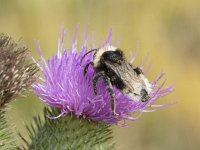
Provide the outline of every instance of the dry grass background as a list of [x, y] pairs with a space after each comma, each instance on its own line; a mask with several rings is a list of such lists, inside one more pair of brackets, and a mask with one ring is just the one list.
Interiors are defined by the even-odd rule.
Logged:
[[[30, 48], [33, 55], [37, 58], [39, 58], [34, 44], [34, 40], [40, 40], [43, 52], [47, 58], [55, 54], [57, 50], [57, 39], [60, 26], [64, 22], [69, 31], [73, 34], [76, 25], [79, 24], [80, 29], [80, 33], [87, 27], [90, 34], [94, 32], [97, 40], [106, 38], [109, 28], [112, 27], [115, 41], [120, 36], [121, 47], [126, 51], [128, 57], [128, 50], [134, 50], [136, 46], [136, 41], [140, 40], [140, 52], [135, 64], [139, 64], [139, 60], [141, 60], [142, 56], [150, 52], [150, 58], [153, 62], [153, 68], [148, 77], [152, 80], [155, 74], [165, 70], [168, 84], [174, 84], [175, 92], [159, 102], [166, 103], [177, 101], [177, 104], [155, 113], [147, 113], [142, 116], [139, 123], [130, 122], [130, 126], [125, 128], [118, 127], [114, 127], [115, 140], [120, 150], [186, 150], [190, 149], [195, 150], [199, 149], [200, 145], [199, 141], [200, 137], [200, 98], [199, 94], [200, 88], [200, 20], [199, 1], [192, 0], [190, 1], [184, 0], [180, 1], [176, 0], [154, 0], [150, 1], [140, 0], [62, 0], [53, 1], [45, 0], [33, 0], [35, 1], [19, 0], [12, 1], [4, 0], [0, 0], [0, 31], [9, 34], [16, 39], [22, 38], [22, 40]], [[11, 104], [7, 117], [8, 121], [15, 125], [16, 132], [21, 131], [26, 134], [24, 124], [30, 123], [32, 116], [41, 112], [43, 105], [32, 92], [25, 98], [20, 98]]]

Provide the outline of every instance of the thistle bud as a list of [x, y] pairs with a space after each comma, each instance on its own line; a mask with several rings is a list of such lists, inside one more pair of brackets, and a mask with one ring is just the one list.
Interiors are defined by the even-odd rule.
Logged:
[[29, 51], [27, 47], [23, 46], [21, 46], [13, 41], [10, 37], [6, 35], [1, 33], [0, 36], [0, 109], [1, 109], [6, 106], [5, 105], [11, 101], [25, 89], [29, 86], [35, 81], [34, 76], [34, 75], [37, 71], [37, 67], [34, 63], [30, 63], [27, 57]]

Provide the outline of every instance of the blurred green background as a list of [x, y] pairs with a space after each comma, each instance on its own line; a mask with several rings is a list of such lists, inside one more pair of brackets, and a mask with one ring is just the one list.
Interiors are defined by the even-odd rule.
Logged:
[[[189, 149], [196, 150], [200, 149], [200, 100], [199, 96], [200, 90], [200, 11], [200, 1], [190, 0], [192, 1], [184, 0], [154, 0], [150, 1], [142, 0], [36, 0], [32, 1], [24, 0], [0, 0], [0, 31], [9, 34], [16, 40], [20, 39], [30, 48], [33, 55], [37, 58], [39, 58], [34, 44], [34, 40], [40, 40], [41, 46], [46, 58], [50, 57], [57, 53], [57, 40], [59, 29], [63, 22], [73, 35], [76, 25], [79, 24], [81, 34], [87, 27], [90, 34], [94, 32], [96, 40], [105, 39], [111, 26], [114, 34], [114, 41], [120, 37], [121, 48], [126, 50], [127, 57], [130, 50], [135, 50], [136, 44], [139, 39], [140, 43], [140, 50], [135, 64], [139, 64], [139, 62], [144, 55], [150, 52], [150, 58], [153, 62], [153, 70], [147, 75], [152, 81], [156, 73], [160, 73], [163, 69], [166, 72], [167, 84], [175, 84], [175, 92], [169, 96], [161, 100], [160, 103], [178, 102], [177, 104], [154, 113], [147, 113], [142, 116], [139, 123], [129, 122], [129, 127], [124, 128], [116, 126], [114, 129], [115, 140], [119, 150], [187, 150]], [[28, 93], [26, 98], [20, 98], [10, 105], [7, 116], [8, 121], [15, 126], [14, 129], [16, 132], [20, 131], [27, 135], [24, 125], [31, 122], [32, 116], [41, 112], [43, 105], [33, 93]]]

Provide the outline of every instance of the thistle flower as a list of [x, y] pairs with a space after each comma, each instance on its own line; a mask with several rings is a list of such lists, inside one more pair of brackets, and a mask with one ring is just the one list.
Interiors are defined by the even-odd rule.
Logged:
[[[129, 99], [126, 95], [122, 94], [119, 90], [114, 87], [114, 91], [116, 96], [116, 108], [117, 116], [113, 115], [110, 104], [110, 96], [107, 90], [106, 85], [102, 82], [98, 85], [99, 95], [95, 96], [92, 85], [92, 80], [95, 72], [93, 68], [89, 66], [88, 75], [87, 79], [84, 75], [84, 69], [85, 65], [93, 59], [92, 54], [88, 55], [83, 61], [81, 65], [80, 63], [81, 59], [88, 50], [87, 45], [87, 38], [83, 39], [82, 47], [79, 53], [77, 47], [77, 30], [70, 50], [67, 50], [65, 46], [65, 35], [66, 31], [62, 29], [59, 36], [58, 45], [58, 53], [47, 62], [41, 54], [41, 50], [38, 43], [37, 48], [40, 53], [41, 58], [42, 62], [37, 64], [41, 71], [42, 71], [43, 77], [40, 78], [40, 81], [34, 84], [33, 88], [38, 97], [46, 104], [51, 107], [60, 109], [61, 112], [59, 116], [53, 118], [65, 116], [71, 113], [75, 114], [78, 117], [82, 117], [91, 120], [108, 124], [116, 124], [122, 120], [131, 120], [135, 121], [144, 112], [151, 112], [160, 107], [163, 107], [163, 105], [155, 105], [155, 102], [160, 98], [168, 94], [172, 91], [172, 86], [164, 87], [163, 84], [158, 85], [158, 81], [164, 76], [164, 72], [152, 82], [153, 91], [149, 94], [150, 98], [147, 102], [137, 102]], [[111, 31], [106, 41], [102, 46], [107, 46], [111, 44], [112, 33]], [[132, 113], [140, 112], [138, 116], [134, 117], [131, 117]], [[134, 61], [135, 57], [132, 57], [131, 63]], [[149, 110], [149, 108], [154, 108], [153, 110]]]
[[28, 53], [28, 49], [24, 46], [20, 46], [16, 43], [9, 37], [3, 34], [0, 34], [0, 85], [0, 109], [5, 107], [5, 105], [15, 98], [18, 95], [25, 89], [32, 84], [34, 80], [33, 75], [37, 72], [36, 65], [32, 63], [28, 63], [27, 59], [26, 57]]

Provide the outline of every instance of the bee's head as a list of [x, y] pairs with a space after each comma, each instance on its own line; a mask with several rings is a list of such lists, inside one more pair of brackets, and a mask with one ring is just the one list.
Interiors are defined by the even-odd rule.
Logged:
[[118, 48], [113, 46], [107, 45], [109, 46], [101, 47], [103, 48], [93, 49], [89, 51], [85, 54], [84, 55], [82, 58], [80, 63], [82, 63], [83, 59], [90, 53], [94, 51], [95, 51], [93, 57], [93, 59], [94, 67], [98, 66], [102, 56], [104, 56], [102, 55], [106, 53], [104, 52], [113, 51], [117, 51], [118, 49]]
[[149, 94], [150, 94], [152, 90], [152, 86], [142, 72], [142, 70], [138, 67], [134, 69], [135, 73], [137, 74], [137, 76], [134, 81], [134, 85], [133, 86], [134, 88], [129, 91], [128, 95], [132, 100], [137, 101], [146, 102], [149, 98]]
[[112, 46], [108, 45], [110, 46], [106, 46], [98, 49], [94, 54], [93, 63], [94, 61], [94, 67], [97, 67], [99, 65], [100, 61], [104, 54], [107, 54], [105, 53], [115, 51], [119, 48]]

